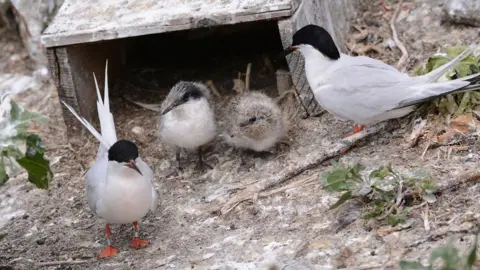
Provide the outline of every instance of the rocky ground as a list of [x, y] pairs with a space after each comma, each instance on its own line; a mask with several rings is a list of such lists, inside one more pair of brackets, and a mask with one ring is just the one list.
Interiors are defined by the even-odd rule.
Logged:
[[[25, 94], [20, 94], [15, 98], [32, 109], [48, 115], [52, 121], [41, 129], [55, 176], [49, 191], [38, 190], [26, 181], [26, 174], [18, 175], [0, 188], [0, 234], [5, 236], [0, 242], [0, 265], [29, 269], [40, 267], [47, 269], [266, 269], [271, 262], [287, 269], [397, 269], [401, 258], [426, 262], [432, 248], [443, 245], [450, 239], [464, 251], [472, 244], [474, 230], [479, 218], [479, 185], [472, 183], [444, 192], [435, 203], [418, 207], [412, 211], [413, 222], [409, 228], [385, 233], [385, 227], [360, 219], [338, 232], [333, 229], [340, 214], [327, 210], [339, 195], [322, 190], [318, 175], [331, 168], [330, 161], [307, 171], [284, 184], [299, 183], [280, 191], [261, 194], [256, 198], [240, 204], [224, 215], [217, 210], [243, 188], [309, 156], [313, 149], [328, 149], [343, 136], [350, 124], [338, 121], [329, 115], [295, 121], [286, 139], [289, 145], [266, 157], [254, 157], [244, 152], [247, 164], [242, 164], [236, 152], [220, 142], [213, 143], [206, 161], [215, 168], [203, 174], [193, 170], [195, 157], [190, 154], [191, 166], [181, 175], [172, 174], [174, 155], [157, 138], [152, 128], [157, 125], [157, 114], [125, 102], [122, 97], [112, 93], [112, 107], [120, 137], [135, 139], [145, 160], [154, 166], [156, 188], [159, 195], [157, 211], [140, 222], [141, 236], [153, 242], [148, 248], [133, 251], [127, 247], [133, 233], [129, 225], [113, 226], [113, 243], [120, 251], [119, 255], [106, 261], [95, 258], [104, 246], [103, 222], [90, 212], [86, 200], [84, 173], [93, 162], [98, 145], [92, 135], [67, 141], [57, 94], [51, 82], [45, 81], [28, 58], [19, 41], [11, 31], [0, 34], [1, 73], [30, 76], [33, 87]], [[393, 121], [389, 128], [363, 141], [340, 159], [344, 163], [361, 162], [371, 170], [389, 162], [398, 171], [406, 173], [421, 169], [427, 170], [435, 184], [445, 185], [462, 178], [465, 172], [478, 170], [479, 148], [478, 138], [464, 144], [462, 150], [449, 145], [425, 150], [426, 141], [410, 148], [404, 138], [411, 133], [412, 116], [398, 121]], [[417, 0], [400, 12], [397, 30], [410, 55], [405, 69], [411, 71], [435, 52], [459, 43], [467, 44], [479, 38], [479, 28], [452, 25], [442, 20], [442, 0]], [[389, 49], [382, 45], [392, 37], [388, 22], [392, 14], [371, 1], [363, 1], [358, 19], [354, 23], [357, 28], [372, 32], [370, 39], [380, 47], [366, 53], [395, 65], [402, 54], [397, 48]], [[131, 132], [137, 125], [146, 131], [140, 135]], [[355, 41], [356, 51], [366, 45]]]

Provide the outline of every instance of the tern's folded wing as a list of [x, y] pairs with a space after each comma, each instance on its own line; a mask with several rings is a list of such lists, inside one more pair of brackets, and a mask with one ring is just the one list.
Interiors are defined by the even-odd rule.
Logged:
[[91, 210], [96, 213], [97, 208], [97, 204], [101, 201], [101, 195], [103, 194], [106, 183], [108, 166], [108, 157], [106, 153], [104, 156], [98, 159], [94, 164], [88, 171], [86, 175], [88, 204]]
[[352, 120], [369, 119], [385, 112], [397, 106], [400, 101], [411, 91], [410, 86], [416, 83], [416, 79], [401, 73], [385, 64], [381, 65], [377, 65], [370, 63], [361, 62], [357, 64], [343, 66], [330, 74], [325, 85], [314, 90], [316, 98], [321, 101], [321, 105], [338, 117], [345, 119]]

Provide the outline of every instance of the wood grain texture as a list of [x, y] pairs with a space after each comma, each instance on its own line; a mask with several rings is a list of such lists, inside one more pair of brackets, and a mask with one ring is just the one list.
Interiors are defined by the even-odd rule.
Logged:
[[[103, 95], [104, 76], [105, 64], [107, 58], [109, 62], [109, 83], [110, 89], [113, 87], [116, 77], [124, 68], [124, 61], [123, 56], [124, 45], [122, 41], [115, 41], [73, 46], [50, 48], [47, 49], [47, 54], [49, 65], [49, 69], [58, 92], [59, 99], [64, 101], [70, 105], [83, 117], [93, 124], [98, 122], [96, 103], [97, 97], [94, 83], [93, 72], [96, 76]], [[68, 128], [67, 133], [68, 138], [79, 133], [84, 128], [73, 115], [62, 104], [62, 110], [65, 123]]]
[[99, 1], [95, 0], [66, 0], [51, 23], [42, 35], [42, 42], [47, 48], [52, 47], [114, 39], [197, 28], [279, 18], [291, 16], [298, 5], [299, 0], [229, 0], [215, 1], [193, 0], [164, 0], [160, 1], [142, 0], [128, 0], [124, 1], [110, 0]]
[[[79, 105], [74, 86], [72, 74], [68, 61], [67, 48], [65, 47], [58, 47], [56, 48], [50, 48], [46, 50], [50, 73], [58, 92], [58, 97], [60, 101], [62, 100], [72, 106], [75, 110], [79, 111]], [[67, 136], [70, 136], [81, 129], [81, 125], [71, 114], [65, 106], [61, 105], [65, 125], [68, 127], [67, 132]]]

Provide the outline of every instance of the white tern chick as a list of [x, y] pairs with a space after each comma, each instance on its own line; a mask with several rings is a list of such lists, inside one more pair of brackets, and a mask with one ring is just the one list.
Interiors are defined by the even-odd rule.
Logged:
[[154, 211], [157, 201], [157, 195], [152, 183], [153, 171], [139, 156], [138, 148], [133, 142], [126, 140], [117, 140], [115, 125], [110, 111], [109, 100], [107, 71], [108, 61], [105, 70], [105, 78], [104, 101], [102, 100], [96, 79], [94, 75], [98, 98], [97, 107], [101, 130], [101, 134], [85, 119], [77, 114], [72, 107], [61, 101], [70, 111], [96, 138], [100, 143], [96, 161], [86, 174], [88, 205], [93, 212], [107, 222], [105, 231], [107, 243], [107, 247], [99, 254], [100, 258], [113, 256], [118, 253], [117, 249], [113, 248], [110, 241], [111, 230], [109, 224], [122, 223], [133, 223], [135, 235], [130, 245], [131, 249], [145, 246], [150, 243], [139, 238], [138, 221], [146, 215], [149, 210]]
[[255, 91], [246, 92], [233, 98], [229, 105], [228, 112], [226, 119], [225, 131], [222, 135], [227, 143], [235, 147], [252, 150], [258, 152], [263, 152], [276, 145], [284, 135], [284, 127], [283, 118], [281, 110], [273, 99], [262, 93]]
[[160, 137], [166, 143], [176, 147], [176, 158], [180, 169], [180, 152], [181, 148], [191, 151], [197, 149], [199, 159], [196, 169], [203, 169], [210, 166], [204, 163], [202, 155], [202, 146], [212, 141], [217, 134], [217, 130], [215, 117], [210, 89], [198, 82], [180, 81], [172, 87], [169, 93], [161, 105], [160, 112]]
[[354, 134], [364, 129], [363, 125], [371, 125], [385, 120], [402, 117], [412, 112], [418, 104], [452, 92], [478, 90], [480, 85], [472, 85], [480, 74], [454, 80], [439, 82], [438, 79], [444, 75], [451, 67], [465, 58], [472, 52], [471, 47], [454, 59], [429, 73], [422, 76], [412, 77], [381, 61], [364, 56], [351, 56], [340, 53], [329, 33], [322, 27], [315, 25], [307, 25], [296, 32], [293, 36], [293, 42], [282, 54], [286, 55], [297, 50], [301, 52], [305, 59], [305, 71], [306, 77], [316, 99], [321, 106], [340, 120], [354, 120]]

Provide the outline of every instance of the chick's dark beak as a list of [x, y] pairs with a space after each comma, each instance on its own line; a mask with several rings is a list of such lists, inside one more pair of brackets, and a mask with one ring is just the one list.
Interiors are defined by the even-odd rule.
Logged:
[[173, 103], [165, 109], [162, 113], [162, 115], [165, 115], [166, 114], [178, 106], [181, 105], [181, 101], [177, 101]]
[[132, 160], [126, 165], [129, 169], [130, 168], [136, 171], [141, 175], [143, 176], [143, 175], [139, 169], [136, 165], [135, 161], [133, 160]]
[[162, 112], [162, 115], [164, 115], [173, 109], [175, 107], [172, 105], [168, 107]]
[[291, 53], [297, 50], [298, 50], [298, 46], [289, 46], [289, 47], [284, 50], [284, 51], [280, 53], [279, 58], [281, 57], [285, 57]]

